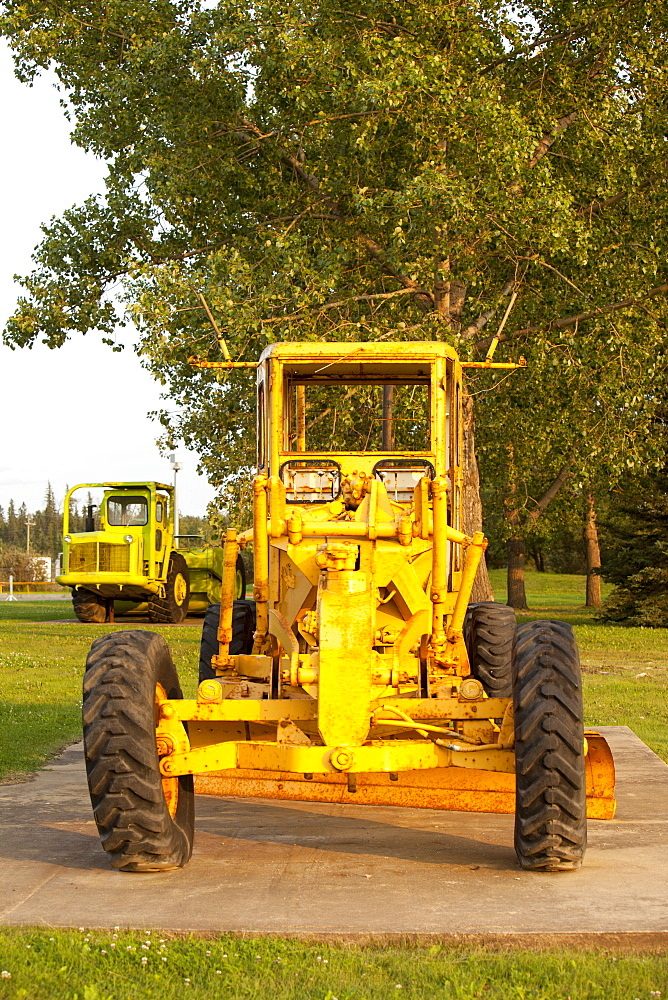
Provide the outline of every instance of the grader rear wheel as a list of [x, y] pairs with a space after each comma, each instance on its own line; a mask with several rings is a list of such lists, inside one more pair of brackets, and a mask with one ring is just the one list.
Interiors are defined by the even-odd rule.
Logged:
[[106, 603], [98, 594], [81, 588], [77, 588], [72, 591], [72, 600], [74, 613], [79, 621], [85, 623], [105, 623], [107, 615]]
[[512, 608], [495, 602], [480, 602], [469, 605], [464, 625], [464, 633], [472, 675], [482, 683], [485, 691], [489, 697], [505, 698], [512, 696], [512, 655], [516, 626], [515, 614]]
[[190, 580], [188, 566], [183, 556], [176, 552], [171, 552], [167, 577], [165, 584], [165, 598], [151, 596], [148, 605], [148, 618], [151, 623], [158, 624], [177, 624], [183, 621], [187, 614], [190, 597]]
[[113, 633], [93, 642], [86, 665], [83, 708], [85, 758], [92, 806], [103, 848], [110, 854], [112, 866], [123, 871], [141, 872], [167, 870], [182, 867], [191, 857], [194, 831], [194, 802], [193, 779], [191, 775], [164, 779], [160, 773], [156, 729], [159, 704], [167, 698], [177, 699], [182, 697], [177, 675], [165, 640], [158, 634], [139, 630]]
[[[229, 650], [230, 654], [251, 653], [253, 645], [253, 636], [255, 628], [255, 601], [235, 600], [233, 608], [232, 629], [233, 633]], [[199, 681], [215, 678], [217, 675], [211, 664], [212, 655], [218, 655], [219, 645], [217, 634], [220, 616], [220, 604], [215, 604], [208, 608], [204, 619], [200, 649], [199, 674]]]
[[572, 628], [563, 622], [537, 621], [518, 627], [516, 634], [513, 677], [515, 725], [516, 785], [515, 848], [521, 867], [536, 871], [560, 871], [577, 869], [581, 866], [586, 847], [586, 788], [582, 696], [579, 658]]
[[246, 571], [245, 565], [241, 554], [237, 557], [234, 598], [236, 600], [244, 600], [245, 598], [247, 584]]

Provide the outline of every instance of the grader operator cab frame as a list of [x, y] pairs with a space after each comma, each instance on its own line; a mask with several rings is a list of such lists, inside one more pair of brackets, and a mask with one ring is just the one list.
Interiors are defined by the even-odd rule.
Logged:
[[[63, 573], [56, 579], [58, 583], [71, 588], [74, 612], [80, 621], [88, 623], [113, 622], [116, 615], [146, 612], [150, 622], [157, 624], [177, 624], [185, 619], [187, 612], [204, 612], [211, 604], [219, 601], [223, 559], [220, 547], [212, 547], [196, 536], [174, 534], [174, 487], [155, 482], [109, 482], [78, 485], [67, 491], [64, 503]], [[235, 579], [236, 596], [243, 597], [246, 585], [243, 562], [240, 558]], [[77, 524], [82, 515], [74, 511], [83, 498], [83, 526]]]
[[[570, 626], [557, 622], [533, 622], [516, 629], [513, 610], [493, 603], [470, 604], [471, 588], [487, 542], [480, 531], [468, 537], [462, 529], [462, 366], [455, 351], [444, 343], [278, 344], [267, 348], [258, 364], [258, 473], [254, 481], [253, 529], [226, 532], [221, 607], [209, 610], [204, 625], [197, 699], [183, 699], [167, 647], [159, 635], [119, 632], [92, 645], [84, 685], [84, 729], [91, 798], [102, 841], [116, 868], [139, 871], [178, 867], [190, 858], [193, 828], [193, 775], [201, 792], [516, 813], [516, 852], [523, 868], [554, 871], [579, 867], [586, 845], [586, 815], [604, 818], [614, 815], [614, 771], [607, 743], [597, 733], [584, 734], [578, 655]], [[253, 543], [254, 602], [235, 601], [233, 581], [239, 546]], [[144, 714], [140, 737], [136, 724], [140, 705]]]

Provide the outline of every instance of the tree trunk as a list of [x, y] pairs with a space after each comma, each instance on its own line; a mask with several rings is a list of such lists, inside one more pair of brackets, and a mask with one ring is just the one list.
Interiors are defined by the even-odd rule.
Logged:
[[521, 532], [521, 523], [520, 510], [517, 503], [517, 485], [514, 458], [514, 446], [511, 442], [508, 446], [508, 496], [505, 502], [505, 516], [511, 527], [511, 535], [507, 542], [507, 605], [515, 609], [528, 610], [525, 587], [525, 576], [526, 544]]
[[[475, 427], [472, 397], [464, 391], [462, 400], [464, 441], [463, 468], [463, 531], [470, 536], [476, 531], [482, 531], [483, 517], [478, 466], [475, 454]], [[486, 601], [494, 601], [494, 595], [484, 556], [482, 557], [474, 583], [471, 598], [471, 602]]]
[[585, 492], [585, 517], [583, 534], [585, 549], [587, 573], [586, 580], [586, 607], [600, 608], [602, 604], [601, 596], [600, 557], [600, 550], [593, 493]]
[[507, 605], [515, 609], [522, 610], [528, 610], [526, 597], [524, 572], [525, 564], [525, 544], [524, 539], [518, 536], [512, 536], [507, 542], [508, 564], [507, 576], [508, 588]]

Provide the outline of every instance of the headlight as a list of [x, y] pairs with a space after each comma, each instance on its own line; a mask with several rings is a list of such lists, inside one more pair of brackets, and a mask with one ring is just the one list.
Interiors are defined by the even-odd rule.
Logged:
[[69, 534], [64, 536], [64, 541], [68, 543], [72, 542], [70, 541], [72, 540], [70, 535]]
[[124, 536], [124, 541], [127, 543], [131, 543], [133, 540], [133, 536], [131, 535], [128, 535]]

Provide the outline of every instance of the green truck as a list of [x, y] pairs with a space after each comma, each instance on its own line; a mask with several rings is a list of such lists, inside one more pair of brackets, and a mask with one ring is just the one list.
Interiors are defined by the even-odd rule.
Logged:
[[[115, 616], [135, 612], [146, 612], [149, 622], [157, 624], [176, 624], [183, 621], [188, 613], [204, 613], [210, 604], [220, 602], [223, 554], [222, 547], [209, 545], [200, 536], [174, 535], [174, 487], [156, 482], [108, 482], [93, 484], [80, 484], [67, 491], [64, 504], [62, 573], [57, 578], [58, 583], [71, 589], [75, 615], [82, 622], [93, 623], [114, 621]], [[247, 588], [243, 560], [237, 561], [236, 596], [243, 597]]]

